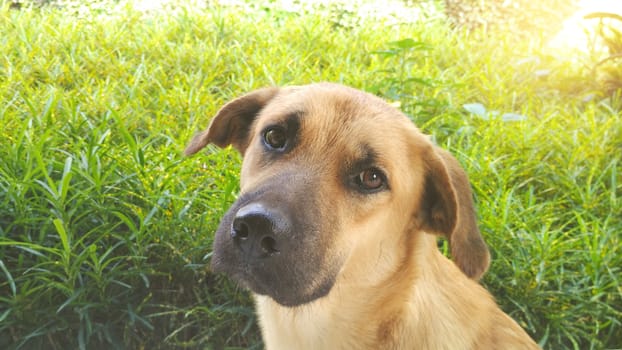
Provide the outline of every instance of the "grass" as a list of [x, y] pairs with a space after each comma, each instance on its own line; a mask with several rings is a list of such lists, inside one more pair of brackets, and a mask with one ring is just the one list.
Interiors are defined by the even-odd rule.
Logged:
[[[450, 30], [444, 21], [431, 15], [416, 23], [392, 24], [357, 18], [340, 7], [294, 13], [270, 5], [198, 8], [183, 4], [168, 12], [143, 14], [128, 7], [86, 12], [47, 7], [12, 10], [6, 2], [0, 9], [0, 232], [0, 347], [9, 349], [126, 348], [262, 348], [248, 293], [207, 270], [213, 233], [221, 215], [236, 196], [240, 158], [234, 151], [210, 149], [201, 157], [185, 158], [180, 155], [186, 143], [226, 101], [259, 86], [337, 81], [375, 93], [395, 103], [440, 144], [453, 152], [470, 174], [478, 206], [481, 229], [492, 250], [493, 264], [483, 281], [500, 303], [545, 349], [619, 349], [622, 343], [622, 241], [622, 99], [619, 92], [607, 96], [583, 65], [560, 60], [534, 43], [516, 42], [506, 33], [465, 33]], [[520, 117], [515, 121], [503, 121], [504, 113]]]

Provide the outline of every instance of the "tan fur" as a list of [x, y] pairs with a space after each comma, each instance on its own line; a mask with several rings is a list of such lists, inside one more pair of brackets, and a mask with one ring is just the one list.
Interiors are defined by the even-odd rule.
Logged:
[[[458, 162], [447, 152], [435, 146], [400, 113], [374, 96], [335, 84], [317, 84], [303, 87], [262, 89], [235, 100], [223, 107], [208, 129], [196, 137], [185, 152], [192, 155], [210, 142], [221, 146], [234, 145], [244, 156], [241, 178], [242, 195], [261, 197], [261, 203], [299, 203], [299, 199], [282, 194], [273, 202], [262, 194], [253, 194], [254, 190], [285, 178], [294, 190], [303, 181], [305, 191], [314, 183], [313, 199], [322, 204], [299, 214], [311, 217], [310, 222], [320, 221], [322, 232], [310, 231], [305, 235], [318, 235], [304, 255], [292, 258], [291, 264], [304, 263], [305, 259], [318, 259], [319, 263], [309, 267], [313, 276], [323, 276], [331, 268], [338, 267], [334, 281], [328, 294], [295, 306], [283, 306], [267, 295], [254, 294], [266, 349], [539, 349], [535, 343], [516, 322], [500, 310], [491, 296], [477, 281], [489, 266], [489, 253], [477, 227], [468, 178]], [[339, 179], [343, 166], [364, 157], [365, 147], [372, 148], [376, 165], [385, 171], [389, 180], [389, 189], [372, 195], [353, 194]], [[259, 139], [264, 128], [300, 111], [304, 112], [294, 151], [268, 160]], [[449, 240], [454, 263], [438, 251], [436, 235], [444, 236]], [[227, 241], [229, 228], [226, 224], [218, 233], [222, 242], [215, 253], [223, 255], [232, 248]], [[314, 290], [320, 283], [319, 277], [306, 279], [307, 289]], [[220, 269], [229, 256], [215, 258]], [[304, 286], [295, 286], [304, 293]]]
[[538, 349], [538, 347], [514, 321], [500, 310], [488, 292], [475, 282], [469, 279], [450, 262], [437, 251], [435, 237], [428, 235], [418, 235], [417, 250], [409, 261], [409, 265], [421, 264], [422, 268], [398, 272], [382, 287], [371, 288], [342, 280], [337, 283], [337, 289], [326, 297], [311, 304], [298, 307], [294, 309], [282, 307], [267, 297], [261, 296], [256, 298], [257, 309], [260, 319], [267, 349], [498, 349]]

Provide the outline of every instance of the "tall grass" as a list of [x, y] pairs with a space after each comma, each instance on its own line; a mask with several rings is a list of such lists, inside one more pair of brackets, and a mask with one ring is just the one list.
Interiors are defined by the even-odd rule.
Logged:
[[[365, 89], [399, 104], [418, 126], [455, 154], [470, 174], [478, 205], [481, 228], [493, 252], [493, 265], [483, 281], [506, 311], [547, 349], [614, 349], [622, 344], [621, 234], [622, 230], [622, 101], [619, 93], [607, 98], [581, 66], [561, 62], [536, 45], [511, 41], [500, 34], [466, 34], [451, 31], [442, 20], [430, 18], [414, 23], [393, 24], [356, 18], [330, 7], [317, 12], [292, 13], [272, 6], [210, 7], [204, 9], [182, 5], [167, 13], [143, 13], [124, 6], [114, 11], [77, 12], [49, 7], [11, 10], [6, 2], [0, 10], [0, 245], [0, 347], [12, 349], [123, 348], [185, 348], [262, 347], [251, 303], [245, 291], [208, 271], [212, 235], [221, 215], [235, 198], [240, 158], [234, 151], [209, 148], [203, 157], [182, 158], [181, 151], [192, 134], [206, 126], [211, 116], [226, 100], [260, 86], [335, 81]], [[504, 121], [504, 113], [520, 117]], [[478, 105], [476, 112], [463, 106]]]

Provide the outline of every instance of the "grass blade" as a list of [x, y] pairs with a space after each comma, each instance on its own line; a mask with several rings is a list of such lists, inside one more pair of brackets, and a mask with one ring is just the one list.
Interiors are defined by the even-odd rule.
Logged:
[[12, 275], [6, 267], [3, 261], [0, 258], [0, 268], [4, 273], [6, 277], [10, 287], [13, 296], [15, 297], [17, 293], [16, 285]]

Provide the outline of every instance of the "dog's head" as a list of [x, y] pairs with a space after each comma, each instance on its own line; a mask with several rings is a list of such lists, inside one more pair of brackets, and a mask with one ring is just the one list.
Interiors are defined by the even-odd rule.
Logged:
[[400, 112], [373, 95], [339, 85], [323, 83], [297, 87], [260, 89], [229, 102], [216, 115], [208, 128], [193, 139], [185, 151], [187, 155], [194, 154], [209, 143], [224, 147], [232, 144], [244, 157], [241, 174], [241, 195], [224, 217], [216, 233], [212, 263], [213, 270], [227, 273], [256, 293], [266, 295], [285, 306], [300, 305], [324, 296], [330, 291], [344, 265], [360, 249], [372, 250], [392, 235], [433, 233], [448, 237], [454, 262], [470, 277], [478, 279], [488, 268], [489, 253], [477, 228], [468, 179], [456, 160], [447, 152], [435, 146]]

